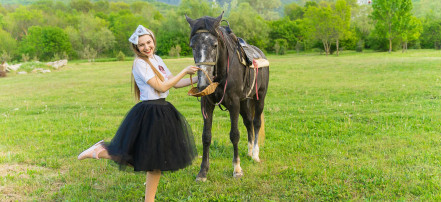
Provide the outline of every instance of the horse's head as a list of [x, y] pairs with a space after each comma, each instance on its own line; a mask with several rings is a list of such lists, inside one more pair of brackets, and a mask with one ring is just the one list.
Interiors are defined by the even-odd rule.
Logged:
[[[187, 21], [191, 28], [190, 44], [196, 65], [203, 70], [206, 71], [207, 75], [213, 78], [216, 73], [215, 67], [218, 59], [219, 50], [218, 48], [219, 42], [218, 38], [217, 29], [221, 22], [223, 13], [216, 18], [208, 17], [207, 16], [194, 20], [186, 16]], [[210, 83], [206, 75], [202, 72], [198, 70], [198, 83], [197, 85], [200, 91], [201, 90], [205, 89]]]

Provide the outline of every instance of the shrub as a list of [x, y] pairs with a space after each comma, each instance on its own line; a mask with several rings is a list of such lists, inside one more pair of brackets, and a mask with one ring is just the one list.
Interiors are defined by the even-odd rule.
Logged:
[[178, 58], [180, 57], [181, 47], [180, 45], [175, 45], [177, 46], [172, 47], [169, 52], [169, 56], [177, 56]]
[[20, 71], [32, 72], [33, 70], [39, 68], [45, 69], [52, 68], [43, 63], [37, 62], [28, 62], [26, 63], [22, 64], [18, 70], [17, 71], [17, 72]]
[[276, 54], [278, 54], [282, 55], [286, 54], [287, 49], [288, 45], [288, 43], [286, 39], [276, 39], [275, 42], [274, 48], [276, 52]]
[[5, 51], [4, 50], [0, 56], [0, 63], [9, 61], [11, 58], [10, 54], [9, 54]]
[[28, 62], [30, 57], [29, 58], [29, 54], [25, 53], [27, 54], [22, 54], [22, 61], [24, 62]]
[[118, 61], [124, 61], [125, 59], [125, 54], [121, 51], [120, 50], [116, 57]]
[[360, 39], [357, 43], [356, 48], [356, 52], [362, 52], [364, 47], [364, 42], [361, 40]]
[[52, 61], [56, 61], [60, 60], [60, 58], [58, 54], [56, 53], [54, 53], [54, 55], [52, 59]]

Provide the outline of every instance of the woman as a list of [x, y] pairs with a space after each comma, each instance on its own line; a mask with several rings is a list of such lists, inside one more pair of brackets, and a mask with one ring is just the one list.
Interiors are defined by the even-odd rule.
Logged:
[[156, 41], [153, 32], [140, 25], [129, 39], [136, 57], [133, 64], [132, 71], [132, 78], [134, 85], [135, 97], [143, 102], [137, 103], [128, 113], [119, 128], [116, 134], [110, 143], [106, 143], [100, 141], [79, 155], [77, 159], [93, 158], [97, 159], [101, 158], [112, 159], [123, 167], [127, 165], [133, 166], [135, 171], [147, 171], [145, 201], [154, 201], [155, 196], [161, 173], [161, 171], [174, 171], [190, 165], [192, 161], [197, 154], [191, 129], [184, 117], [178, 112], [174, 106], [165, 100], [171, 87], [179, 88], [190, 85], [190, 79], [181, 79], [187, 74], [193, 74], [197, 71], [197, 67], [193, 66], [189, 66], [185, 68], [177, 75], [173, 76], [160, 57], [154, 54], [156, 46]]

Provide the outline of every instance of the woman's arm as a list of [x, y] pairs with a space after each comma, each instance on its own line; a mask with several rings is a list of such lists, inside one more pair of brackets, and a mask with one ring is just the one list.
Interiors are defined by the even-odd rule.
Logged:
[[[162, 81], [156, 76], [151, 79], [148, 80], [147, 83], [148, 84], [154, 88], [156, 90], [162, 93], [167, 91], [168, 90], [172, 87], [176, 85], [186, 74], [193, 74], [198, 70], [196, 66], [188, 66], [175, 76], [170, 78], [166, 81]], [[188, 80], [188, 85], [190, 85], [189, 78]]]
[[[191, 85], [190, 78], [184, 78], [186, 79], [182, 79], [173, 86], [174, 88], [178, 88], [185, 87]], [[198, 82], [198, 80], [197, 76], [194, 76], [192, 79], [194, 84]], [[172, 75], [169, 78], [169, 79], [174, 76]]]

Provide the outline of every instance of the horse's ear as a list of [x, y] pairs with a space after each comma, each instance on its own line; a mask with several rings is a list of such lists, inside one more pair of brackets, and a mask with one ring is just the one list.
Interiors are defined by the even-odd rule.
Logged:
[[216, 24], [215, 22], [216, 26], [214, 27], [218, 27], [220, 25], [224, 12], [223, 10], [222, 12], [216, 19]]
[[194, 20], [189, 17], [185, 14], [186, 19], [190, 26], [191, 27], [193, 27], [196, 21], [197, 20]]

